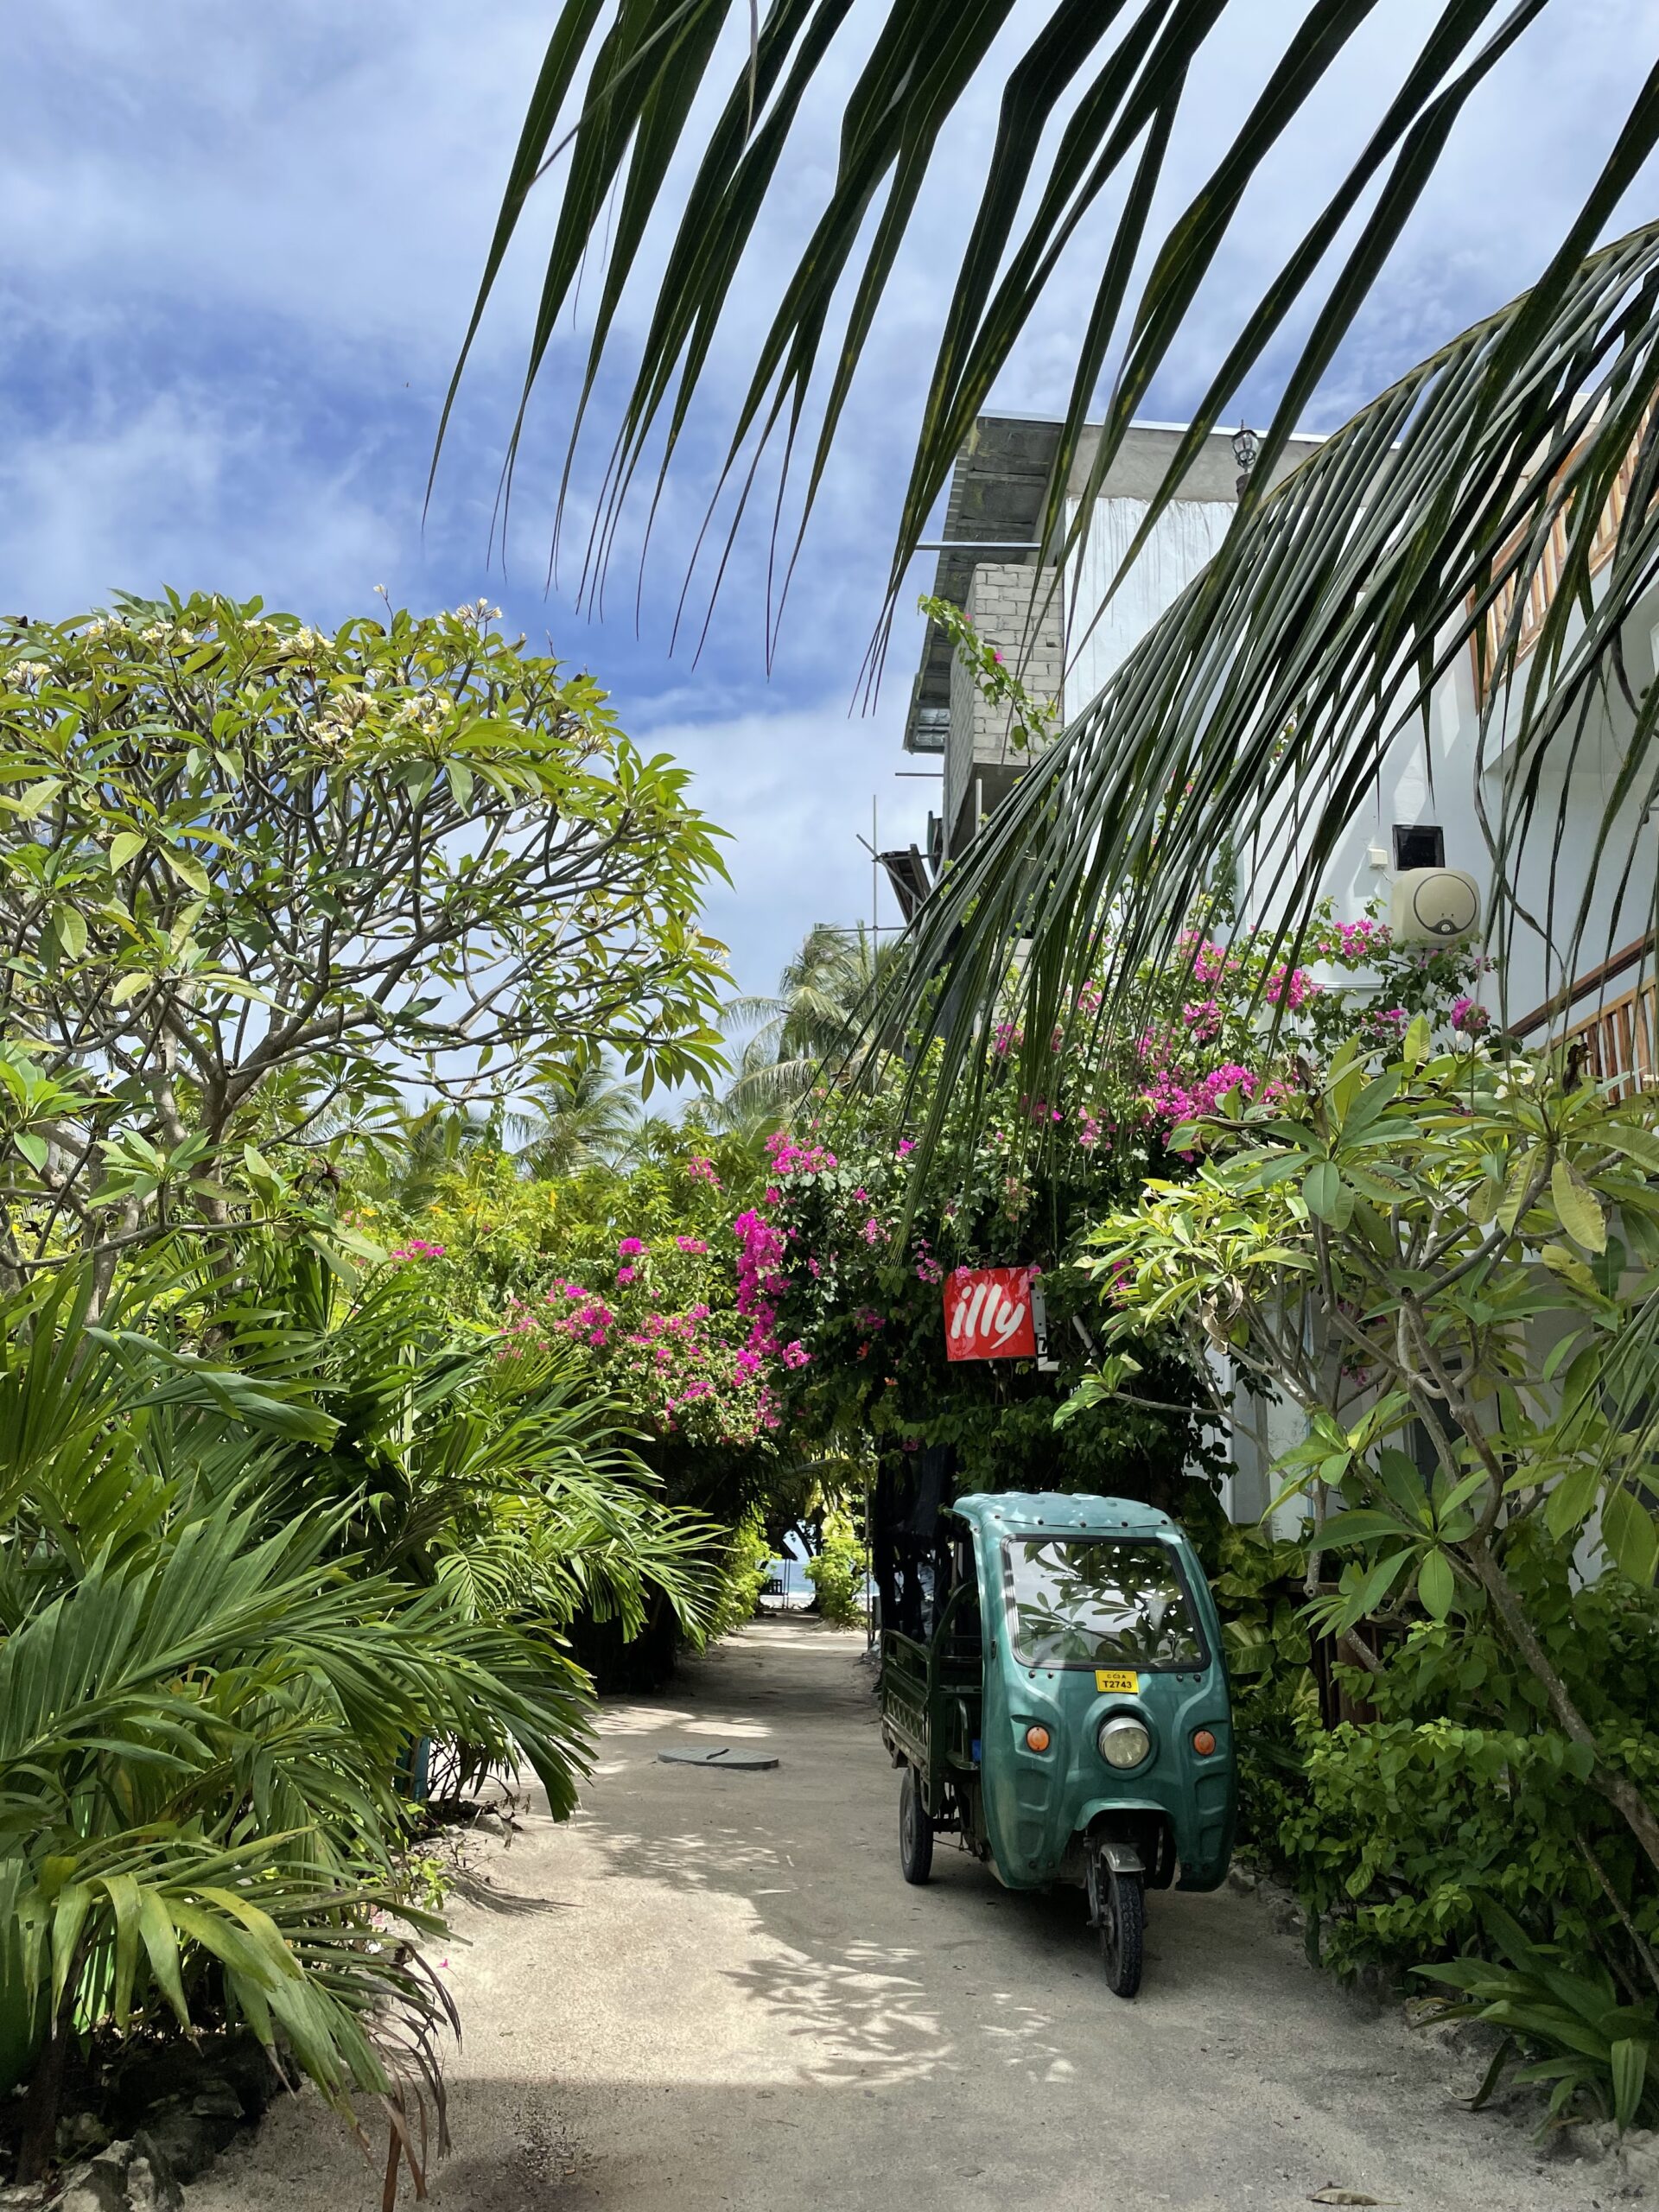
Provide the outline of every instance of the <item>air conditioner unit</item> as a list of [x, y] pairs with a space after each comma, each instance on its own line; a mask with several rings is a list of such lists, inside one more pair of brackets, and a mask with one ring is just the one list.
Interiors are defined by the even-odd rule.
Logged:
[[1440, 867], [1408, 869], [1397, 874], [1391, 887], [1390, 931], [1395, 943], [1452, 942], [1470, 936], [1478, 925], [1482, 895], [1475, 880], [1462, 871]]

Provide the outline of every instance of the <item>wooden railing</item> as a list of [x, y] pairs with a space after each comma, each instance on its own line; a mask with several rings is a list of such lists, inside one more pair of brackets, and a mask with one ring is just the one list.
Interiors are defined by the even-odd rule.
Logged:
[[1654, 1089], [1656, 1082], [1656, 1018], [1659, 1014], [1659, 991], [1652, 980], [1602, 1007], [1592, 1017], [1573, 1026], [1564, 1033], [1567, 1043], [1584, 1047], [1586, 1072], [1598, 1081], [1617, 1081], [1612, 1095], [1619, 1098], [1632, 1091]]
[[[1525, 582], [1526, 594], [1515, 651], [1516, 665], [1535, 644], [1560, 585], [1569, 548], [1566, 511], [1556, 514], [1541, 556]], [[1615, 479], [1596, 526], [1590, 550], [1588, 572], [1592, 577], [1613, 556], [1647, 421], [1645, 416]], [[1502, 587], [1486, 613], [1479, 651], [1474, 652], [1477, 693], [1484, 705], [1523, 578], [1517, 574]], [[1500, 568], [1515, 555], [1529, 533], [1524, 526], [1503, 546], [1493, 565]]]
[[1649, 974], [1613, 1000], [1602, 997], [1608, 983], [1644, 966], [1655, 950], [1651, 933], [1629, 945], [1510, 1027], [1511, 1034], [1520, 1040], [1552, 1028], [1558, 1019], [1593, 997], [1600, 998], [1593, 1011], [1567, 1024], [1556, 1041], [1581, 1051], [1585, 1073], [1596, 1081], [1616, 1084], [1615, 1096], [1659, 1087], [1659, 979]]

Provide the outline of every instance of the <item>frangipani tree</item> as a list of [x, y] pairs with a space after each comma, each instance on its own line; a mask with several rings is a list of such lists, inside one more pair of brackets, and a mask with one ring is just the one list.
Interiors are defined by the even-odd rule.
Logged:
[[[1647, 1859], [1659, 1868], [1659, 1823], [1643, 1748], [1600, 1741], [1533, 1610], [1531, 1585], [1516, 1564], [1535, 1537], [1565, 1560], [1584, 1542], [1614, 1572], [1650, 1584], [1659, 1554], [1650, 1348], [1631, 1322], [1659, 1297], [1659, 1141], [1651, 1101], [1564, 1081], [1552, 1067], [1459, 1053], [1430, 1058], [1427, 1024], [1415, 1024], [1399, 1059], [1380, 1068], [1357, 1046], [1338, 1052], [1325, 1074], [1248, 1104], [1238, 1097], [1174, 1137], [1205, 1152], [1191, 1180], [1156, 1183], [1096, 1231], [1091, 1266], [1106, 1295], [1108, 1339], [1173, 1325], [1195, 1354], [1218, 1350], [1257, 1390], [1287, 1396], [1307, 1416], [1306, 1440], [1279, 1462], [1290, 1495], [1307, 1494], [1315, 1511], [1309, 1587], [1319, 1589], [1320, 1554], [1342, 1563], [1315, 1611], [1336, 1633], [1410, 1599], [1430, 1618], [1482, 1612], [1535, 1684], [1580, 1773], [1620, 1814]], [[1133, 1386], [1133, 1360], [1112, 1355], [1082, 1394], [1085, 1403]]]
[[0, 640], [0, 917], [10, 953], [0, 975], [0, 1265], [15, 1281], [72, 1244], [108, 1257], [162, 1227], [217, 1229], [239, 1207], [283, 1205], [378, 1114], [393, 1117], [410, 1090], [460, 1101], [570, 1078], [612, 1049], [645, 1086], [722, 1066], [710, 1018], [723, 970], [694, 918], [705, 880], [720, 868], [715, 831], [686, 799], [684, 774], [663, 758], [646, 759], [619, 732], [597, 684], [502, 638], [485, 605], [423, 620], [400, 611], [324, 632], [251, 602], [178, 598], [68, 623], [13, 625]]

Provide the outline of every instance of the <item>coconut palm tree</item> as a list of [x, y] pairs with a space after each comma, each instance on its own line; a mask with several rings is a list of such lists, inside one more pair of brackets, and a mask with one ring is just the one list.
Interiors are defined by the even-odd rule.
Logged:
[[619, 1078], [601, 1063], [584, 1065], [559, 1087], [543, 1086], [533, 1110], [507, 1117], [505, 1131], [526, 1173], [554, 1178], [594, 1164], [613, 1164], [627, 1153], [637, 1137], [642, 1113], [639, 1090]]
[[[613, 344], [642, 329], [590, 543], [590, 580], [601, 567], [625, 493], [650, 448], [667, 469], [721, 334], [723, 376], [735, 341], [753, 364], [733, 427], [726, 473], [746, 483], [753, 441], [778, 434], [808, 454], [799, 523], [803, 527], [925, 186], [946, 162], [957, 194], [963, 149], [944, 132], [964, 94], [994, 73], [1003, 86], [999, 123], [944, 317], [893, 550], [888, 607], [967, 435], [1079, 227], [1120, 196], [1076, 330], [1071, 393], [1050, 479], [1043, 532], [1049, 553], [1079, 543], [1103, 477], [1218, 257], [1238, 228], [1249, 188], [1381, 14], [1377, 0], [1314, 0], [1261, 35], [1274, 48], [1262, 87], [1201, 188], [1154, 246], [1153, 214], [1168, 149], [1192, 80], [1229, 10], [1224, 0], [1048, 0], [1011, 68], [999, 48], [1013, 10], [1005, 0], [890, 0], [883, 22], [839, 0], [771, 0], [734, 70], [722, 0], [563, 0], [525, 116], [456, 378], [512, 240], [551, 171], [551, 239], [525, 378], [525, 402], [585, 266], [605, 264], [572, 444]], [[1255, 472], [1262, 484], [1415, 207], [1459, 118], [1493, 71], [1544, 17], [1552, 0], [1444, 0], [1429, 28], [1399, 44], [1399, 88], [1260, 301], [1249, 301], [1193, 416], [1192, 443], [1205, 436], [1294, 313], [1311, 325]], [[746, 264], [743, 328], [728, 315], [737, 271], [764, 216], [799, 184], [784, 157], [817, 121], [811, 97], [825, 79], [842, 79], [853, 41], [864, 56], [843, 101], [838, 163], [797, 257], [773, 256], [773, 276]], [[1659, 137], [1659, 95], [1651, 45], [1631, 57], [1637, 96], [1584, 204], [1571, 219], [1537, 297], [1547, 316]], [[649, 317], [620, 319], [617, 310], [673, 176], [678, 222]], [[1098, 450], [1080, 488], [1072, 470], [1103, 384], [1111, 393]], [[772, 283], [779, 304], [769, 323], [750, 306], [754, 282]], [[680, 158], [690, 126], [697, 164], [682, 200]], [[799, 438], [810, 397], [823, 401], [817, 437]], [[730, 70], [723, 104], [697, 103]], [[1185, 468], [1185, 447], [1172, 463], [1166, 496]]]
[[814, 925], [780, 975], [777, 995], [734, 1000], [725, 1008], [724, 1025], [729, 1032], [747, 1031], [736, 1075], [728, 1088], [723, 1107], [739, 1125], [756, 1112], [771, 1117], [803, 1097], [823, 1067], [835, 1057], [895, 973], [900, 959], [894, 943], [883, 944], [861, 924], [852, 929], [822, 923]]

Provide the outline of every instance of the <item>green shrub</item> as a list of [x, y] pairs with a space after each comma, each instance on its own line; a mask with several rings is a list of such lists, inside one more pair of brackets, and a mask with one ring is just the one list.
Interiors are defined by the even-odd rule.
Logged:
[[731, 1633], [754, 1619], [769, 1568], [772, 1551], [759, 1507], [751, 1509], [732, 1533], [723, 1561], [719, 1592], [713, 1612], [709, 1641]]
[[524, 1762], [536, 1771], [556, 1816], [569, 1809], [586, 1758], [589, 1688], [557, 1633], [578, 1606], [600, 1605], [626, 1624], [658, 1592], [704, 1618], [708, 1528], [661, 1506], [600, 1402], [571, 1394], [557, 1368], [498, 1361], [492, 1347], [432, 1341], [418, 1280], [394, 1274], [340, 1289], [312, 1252], [247, 1249], [230, 1302], [213, 1266], [158, 1283], [148, 1302], [118, 1290], [97, 1331], [88, 1327], [89, 1268], [7, 1302], [0, 1317], [0, 1882], [10, 1939], [0, 1958], [0, 2088], [33, 2066], [26, 2175], [51, 2158], [57, 2082], [69, 2040], [86, 2031], [191, 2031], [207, 2019], [238, 2019], [312, 2077], [334, 2104], [431, 2079], [448, 2000], [377, 1928], [384, 1916], [417, 1936], [442, 1930], [408, 1878], [407, 1748], [429, 1738], [462, 1770]]
[[806, 1563], [805, 1573], [813, 1585], [821, 1617], [833, 1625], [845, 1627], [862, 1625], [867, 1618], [863, 1598], [866, 1557], [850, 1515], [843, 1505], [827, 1508], [823, 1517], [821, 1552]]

